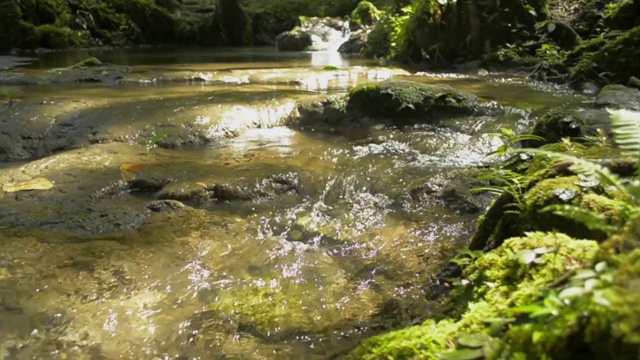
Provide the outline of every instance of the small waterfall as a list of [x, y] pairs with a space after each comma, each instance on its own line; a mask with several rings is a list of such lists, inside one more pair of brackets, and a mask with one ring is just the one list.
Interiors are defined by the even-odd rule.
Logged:
[[311, 35], [312, 45], [307, 49], [310, 51], [318, 51], [337, 52], [339, 47], [349, 39], [351, 34], [348, 20], [343, 20], [332, 18], [321, 18], [313, 17], [311, 18], [306, 18], [301, 21], [301, 29]]

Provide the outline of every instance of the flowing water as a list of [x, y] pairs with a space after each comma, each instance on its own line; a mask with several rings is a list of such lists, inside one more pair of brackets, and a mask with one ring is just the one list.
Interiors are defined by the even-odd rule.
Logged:
[[[16, 147], [12, 161], [0, 163], [0, 185], [43, 176], [55, 182], [52, 190], [0, 194], [0, 359], [329, 359], [345, 353], [366, 336], [420, 320], [438, 305], [431, 284], [457, 247], [464, 246], [474, 228], [476, 216], [458, 214], [436, 202], [420, 202], [409, 196], [412, 190], [461, 168], [490, 164], [484, 154], [500, 145], [488, 134], [503, 126], [525, 130], [544, 109], [586, 100], [568, 90], [501, 76], [415, 73], [381, 68], [366, 60], [344, 59], [333, 53], [277, 53], [265, 49], [195, 50], [149, 50], [98, 52], [102, 61], [130, 66], [131, 72], [119, 82], [18, 85], [21, 101], [6, 103], [0, 115], [22, 125], [21, 135], [8, 142]], [[430, 83], [445, 83], [501, 105], [501, 116], [454, 118], [439, 126], [419, 125], [410, 127], [324, 132], [285, 125], [296, 100], [342, 93], [358, 83], [383, 80], [390, 77]], [[49, 68], [67, 66], [93, 53], [71, 52], [42, 55], [40, 61], [10, 71], [42, 78]], [[134, 174], [137, 178], [163, 182], [155, 192], [128, 186], [120, 165], [141, 164], [145, 167]], [[184, 137], [146, 141], [145, 133], [163, 134], [179, 128]], [[327, 64], [341, 67], [341, 71], [321, 71]]]

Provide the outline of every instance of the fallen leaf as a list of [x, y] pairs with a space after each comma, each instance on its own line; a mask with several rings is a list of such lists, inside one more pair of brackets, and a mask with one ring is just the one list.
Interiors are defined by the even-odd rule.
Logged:
[[43, 177], [13, 184], [6, 184], [2, 187], [3, 191], [9, 193], [21, 191], [38, 190], [47, 190], [53, 188], [54, 184], [49, 180]]
[[137, 176], [137, 172], [138, 172], [144, 169], [144, 165], [139, 163], [124, 163], [120, 166], [121, 174], [121, 178], [127, 181], [130, 181], [134, 180]]
[[137, 175], [133, 172], [121, 169], [121, 178], [127, 181], [130, 181], [135, 180], [136, 176]]
[[121, 166], [121, 170], [127, 171], [131, 171], [135, 172], [143, 170], [145, 166], [143, 164], [137, 163], [123, 163]]

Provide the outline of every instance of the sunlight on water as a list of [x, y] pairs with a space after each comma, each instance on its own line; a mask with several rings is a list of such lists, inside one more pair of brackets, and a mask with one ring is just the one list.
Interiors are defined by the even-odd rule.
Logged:
[[[412, 77], [405, 70], [358, 66], [371, 64], [334, 53], [288, 54], [242, 50], [210, 52], [156, 53], [146, 60], [139, 52], [105, 54], [105, 58], [134, 68], [119, 84], [65, 84], [31, 86], [23, 103], [11, 108], [12, 113], [34, 120], [23, 123], [28, 131], [38, 131], [36, 119], [47, 119], [44, 129], [76, 119], [101, 127], [68, 135], [90, 140], [35, 161], [0, 165], [0, 184], [42, 176], [56, 184], [52, 191], [0, 194], [0, 359], [320, 359], [338, 358], [364, 338], [385, 329], [407, 325], [430, 313], [439, 303], [430, 285], [457, 247], [464, 245], [475, 226], [475, 215], [460, 214], [420, 190], [462, 168], [491, 165], [485, 154], [502, 144], [489, 134], [504, 126], [523, 130], [531, 125], [531, 113], [541, 106], [584, 100], [574, 95], [513, 80], [504, 81], [471, 75], [421, 74]], [[344, 92], [361, 82], [403, 78], [430, 83], [448, 83], [493, 101], [498, 115], [453, 118], [441, 123], [399, 127], [343, 128], [330, 133], [287, 129], [298, 99], [311, 94]], [[161, 148], [140, 140], [147, 131], [155, 135], [178, 128], [188, 134]], [[123, 179], [122, 164], [138, 164], [136, 188]], [[73, 54], [61, 54], [45, 60], [63, 67], [76, 60]], [[26, 73], [44, 73], [34, 65]], [[133, 124], [144, 130], [132, 134]], [[38, 139], [40, 147], [52, 139]], [[339, 70], [319, 69], [330, 64]]]

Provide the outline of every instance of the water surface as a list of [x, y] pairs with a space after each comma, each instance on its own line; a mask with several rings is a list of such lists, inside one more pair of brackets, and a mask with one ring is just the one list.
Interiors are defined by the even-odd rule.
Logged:
[[[363, 338], [389, 328], [405, 326], [428, 315], [438, 304], [432, 285], [437, 273], [474, 230], [475, 216], [458, 214], [438, 203], [414, 201], [409, 191], [462, 168], [491, 165], [485, 154], [500, 144], [490, 134], [504, 125], [523, 130], [531, 126], [536, 113], [552, 107], [586, 101], [567, 90], [495, 75], [413, 74], [397, 70], [373, 77], [370, 72], [386, 71], [370, 61], [340, 58], [337, 54], [277, 53], [269, 49], [199, 50], [149, 49], [45, 54], [28, 68], [11, 70], [40, 73], [49, 68], [67, 66], [90, 55], [110, 63], [130, 66], [133, 80], [119, 83], [29, 85], [21, 87], [23, 104], [8, 114], [33, 118], [75, 116], [106, 123], [107, 133], [124, 135], [93, 141], [32, 161], [0, 164], [0, 184], [44, 175], [57, 185], [53, 190], [0, 195], [0, 359], [328, 359], [345, 353]], [[403, 128], [376, 127], [365, 131], [346, 130], [328, 133], [290, 128], [262, 119], [283, 117], [277, 107], [316, 94], [341, 93], [361, 82], [382, 80], [388, 76], [430, 83], [447, 83], [505, 107], [499, 116], [454, 118], [440, 126], [422, 125]], [[163, 148], [143, 143], [126, 134], [133, 122], [157, 129], [159, 123], [174, 127], [194, 121], [239, 123], [255, 115], [263, 122], [205, 144]], [[148, 209], [162, 195], [128, 190], [120, 170], [121, 164], [144, 164], [138, 178], [172, 180], [171, 185], [161, 191], [184, 194], [186, 207]], [[209, 183], [247, 190], [247, 198], [214, 199], [197, 197]], [[339, 66], [344, 73], [321, 71], [325, 65]], [[212, 79], [192, 79], [202, 73], [211, 74]], [[225, 81], [222, 75], [231, 77], [248, 81]], [[142, 81], [154, 77], [164, 81]]]

